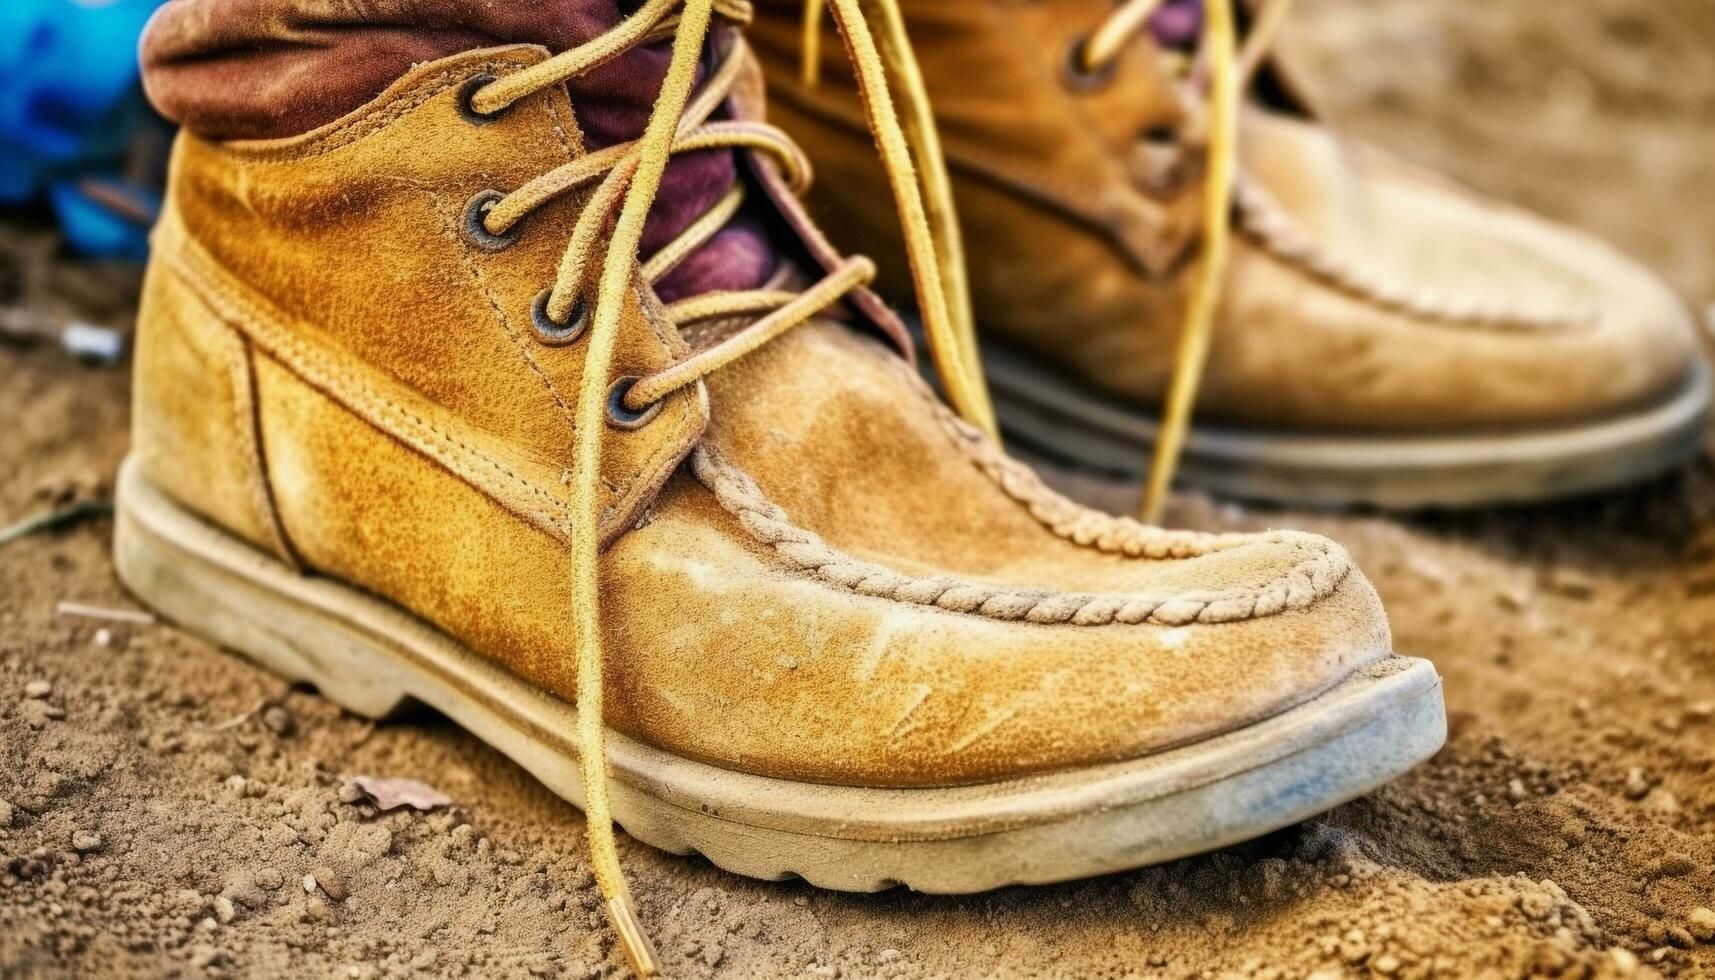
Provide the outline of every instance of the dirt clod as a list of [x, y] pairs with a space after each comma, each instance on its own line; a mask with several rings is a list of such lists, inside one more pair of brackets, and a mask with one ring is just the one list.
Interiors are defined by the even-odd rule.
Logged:
[[1715, 911], [1707, 907], [1698, 907], [1691, 910], [1687, 916], [1687, 931], [1700, 942], [1715, 942]]
[[318, 889], [330, 899], [337, 901], [343, 900], [347, 894], [345, 887], [335, 872], [326, 866], [317, 866], [304, 879], [305, 891], [310, 892]]

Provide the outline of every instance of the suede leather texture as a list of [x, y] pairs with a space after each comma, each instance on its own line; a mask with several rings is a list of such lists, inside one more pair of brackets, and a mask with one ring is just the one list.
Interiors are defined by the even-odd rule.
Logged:
[[[873, 786], [956, 785], [1129, 759], [1230, 731], [1303, 703], [1391, 651], [1387, 622], [1374, 590], [1333, 542], [1302, 533], [1220, 536], [1161, 531], [1085, 510], [1055, 495], [939, 404], [895, 347], [860, 326], [824, 319], [802, 326], [673, 401], [640, 430], [609, 433], [602, 466], [609, 513], [601, 571], [608, 725], [690, 759], [783, 778]], [[182, 133], [140, 319], [136, 435], [146, 477], [235, 537], [407, 609], [493, 662], [569, 701], [576, 693], [566, 629], [571, 608], [562, 473], [576, 440], [563, 409], [580, 384], [581, 348], [537, 345], [519, 319], [566, 244], [576, 200], [531, 216], [512, 249], [485, 254], [458, 237], [454, 219], [477, 190], [514, 185], [582, 150], [565, 93], [533, 95], [487, 126], [460, 117], [455, 92], [466, 77], [531, 63], [542, 51], [508, 47], [418, 65], [370, 103], [311, 133], [278, 141], [220, 144]], [[641, 283], [623, 317], [619, 369], [646, 370], [687, 350]]]
[[[473, 4], [462, 0], [368, 0], [360, 5], [340, 0], [168, 0], [153, 16], [141, 41], [142, 78], [151, 101], [166, 117], [205, 137], [228, 140], [289, 137], [323, 126], [370, 101], [413, 66], [470, 50], [514, 43], [536, 44], [560, 51], [589, 41], [616, 25], [624, 16], [617, 0], [501, 0]], [[569, 82], [587, 148], [597, 149], [640, 137], [670, 57], [664, 44], [639, 46]], [[712, 290], [754, 288], [774, 272], [774, 252], [761, 226], [742, 213], [657, 283], [657, 291], [668, 300]], [[716, 202], [738, 178], [732, 153], [712, 150], [678, 156], [664, 174], [661, 193], [644, 232], [643, 253], [653, 254]]]
[[[1296, 104], [1264, 106], [1259, 98], [1244, 114], [1240, 141], [1244, 178], [1302, 238], [1372, 289], [1330, 280], [1316, 263], [1269, 246], [1240, 202], [1233, 252], [1198, 406], [1200, 418], [1288, 429], [1421, 432], [1561, 425], [1593, 420], [1661, 397], [1684, 379], [1697, 347], [1688, 309], [1646, 270], [1585, 235], [1479, 197], [1342, 139]], [[1146, 407], [1161, 402], [1197, 264], [1202, 158], [1183, 134], [1197, 131], [1198, 111], [1171, 72], [1171, 60], [1143, 36], [1098, 78], [1078, 78], [1067, 69], [1073, 47], [1113, 9], [1108, 0], [976, 0], [961, 4], [901, 0], [941, 130], [967, 244], [974, 307], [985, 336], [1057, 366], [1075, 382]], [[806, 148], [822, 176], [811, 209], [842, 246], [874, 255], [893, 277], [882, 281], [887, 296], [909, 296], [897, 262], [903, 247], [887, 215], [885, 174], [872, 162], [850, 71], [836, 43], [825, 43], [820, 86], [799, 81], [799, 6], [791, 0], [761, 0], [752, 33], [773, 94], [771, 117]], [[1271, 68], [1264, 86], [1277, 92], [1290, 80]]]

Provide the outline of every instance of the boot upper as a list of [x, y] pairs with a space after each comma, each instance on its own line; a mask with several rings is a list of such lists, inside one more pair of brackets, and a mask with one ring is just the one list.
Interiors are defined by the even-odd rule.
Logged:
[[[1587, 420], [1657, 399], [1684, 379], [1696, 348], [1685, 306], [1637, 264], [1582, 234], [1487, 199], [1343, 139], [1319, 122], [1285, 70], [1270, 64], [1242, 121], [1233, 254], [1198, 406], [1202, 417], [1287, 427], [1437, 431]], [[1022, 4], [999, 0], [953, 5], [904, 0], [903, 8], [940, 124], [969, 245], [973, 306], [987, 335], [1056, 364], [1093, 387], [1134, 402], [1159, 403], [1197, 267], [1202, 158], [1196, 145], [1202, 109], [1180, 71], [1182, 58], [1142, 37], [1110, 66], [1091, 76], [1072, 58], [1084, 36], [1113, 6], [1101, 0]], [[756, 41], [775, 99], [774, 118], [806, 146], [824, 178], [812, 206], [844, 244], [886, 258], [897, 253], [897, 236], [870, 207], [880, 178], [862, 150], [861, 117], [837, 48], [823, 59], [819, 86], [800, 81], [796, 2], [762, 3]]]
[[[1374, 590], [1336, 544], [1310, 534], [1215, 535], [1166, 531], [1084, 510], [1054, 493], [938, 402], [902, 353], [896, 326], [861, 297], [671, 397], [643, 424], [604, 436], [601, 581], [608, 725], [691, 758], [771, 776], [879, 786], [964, 783], [1133, 757], [1244, 726], [1309, 699], [1390, 651], [1387, 624]], [[369, 104], [301, 137], [224, 144], [181, 133], [140, 324], [135, 448], [146, 475], [187, 506], [307, 574], [330, 576], [388, 599], [531, 682], [572, 699], [567, 461], [578, 438], [567, 407], [583, 384], [578, 344], [547, 343], [532, 330], [531, 305], [552, 276], [582, 200], [573, 194], [528, 216], [506, 248], [486, 249], [462, 232], [472, 199], [487, 189], [507, 190], [586, 152], [564, 88], [531, 94], [492, 119], [471, 120], [461, 95], [473, 77], [513, 73], [546, 57], [538, 48], [474, 51], [416, 67]], [[641, 278], [623, 308], [615, 371], [638, 375], [683, 357], [708, 337], [682, 337]], [[792, 261], [811, 269], [826, 246], [806, 230]], [[782, 206], [781, 229], [806, 229], [802, 215]], [[751, 113], [757, 90], [733, 99], [734, 114]]]

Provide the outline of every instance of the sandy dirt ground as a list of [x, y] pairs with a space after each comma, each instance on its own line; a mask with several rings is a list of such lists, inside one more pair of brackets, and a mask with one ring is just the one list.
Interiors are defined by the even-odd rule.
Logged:
[[[1310, 527], [1344, 539], [1385, 593], [1400, 650], [1434, 658], [1444, 675], [1452, 730], [1447, 748], [1419, 771], [1310, 823], [1220, 853], [1094, 881], [961, 898], [823, 893], [798, 882], [754, 882], [626, 841], [622, 849], [646, 921], [675, 977], [789, 977], [1715, 977], [1715, 678], [1715, 470], [1707, 458], [1687, 472], [1617, 496], [1560, 506], [1413, 519], [1267, 512], [1182, 494], [1173, 518], [1202, 528]], [[108, 519], [100, 516], [0, 548], [0, 976], [593, 977], [623, 974], [583, 854], [582, 818], [493, 751], [434, 716], [373, 726], [166, 625], [108, 622], [55, 613], [61, 600], [135, 609], [111, 573]], [[1397, 152], [1615, 239], [1662, 270], [1702, 309], [1715, 294], [1715, 9], [1707, 0], [1368, 0], [1306, 0], [1287, 41], [1313, 69], [1336, 119]], [[76, 365], [54, 349], [0, 346], [0, 524], [71, 501], [106, 498], [125, 443], [127, 380], [123, 371]], [[0, 301], [63, 302], [95, 318], [125, 317], [134, 273], [53, 262], [16, 228], [0, 230]], [[453, 806], [423, 815], [342, 802], [341, 785], [357, 774], [422, 778], [450, 795]], [[1129, 506], [1126, 489], [1084, 483], [1079, 492]]]

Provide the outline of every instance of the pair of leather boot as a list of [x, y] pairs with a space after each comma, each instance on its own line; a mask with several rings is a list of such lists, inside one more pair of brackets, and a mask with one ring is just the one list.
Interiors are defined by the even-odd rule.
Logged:
[[[1199, 852], [1289, 824], [1364, 792], [1428, 757], [1445, 738], [1440, 683], [1430, 663], [1394, 654], [1378, 595], [1340, 546], [1316, 535], [1179, 532], [1086, 509], [1055, 493], [1000, 447], [985, 375], [1000, 393], [998, 420], [1045, 444], [1145, 453], [1140, 407], [1189, 384], [1219, 428], [1190, 428], [1185, 473], [1264, 493], [1316, 470], [1278, 445], [1391, 445], [1418, 479], [1436, 428], [1483, 430], [1481, 444], [1655, 414], [1614, 445], [1655, 466], [1689, 423], [1665, 408], [1702, 397], [1682, 316], [1660, 287], [1600, 247], [1337, 143], [1298, 102], [1239, 103], [1241, 75], [1282, 99], [1288, 84], [1265, 59], [1247, 70], [1225, 7], [1211, 18], [1213, 80], [1129, 20], [1074, 35], [1074, 14], [1111, 15], [1107, 2], [829, 0], [826, 12], [716, 0], [487, 5], [385, 0], [423, 14], [420, 32], [369, 7], [253, 17], [272, 0], [174, 0], [145, 39], [146, 73], [156, 104], [184, 121], [140, 311], [132, 453], [120, 476], [116, 564], [129, 587], [168, 616], [370, 717], [424, 702], [464, 725], [587, 811], [591, 860], [622, 947], [640, 974], [661, 970], [624, 881], [612, 829], [744, 874], [843, 888], [960, 892], [1097, 874]], [[1154, 132], [1183, 122], [1219, 145], [1219, 122], [1190, 123], [1206, 81], [1221, 91], [1244, 161]], [[913, 334], [887, 300], [911, 304], [939, 391], [921, 379]], [[1184, 306], [1212, 357], [1175, 356]], [[1395, 487], [1397, 476], [1336, 471], [1329, 486]], [[837, 32], [848, 58], [800, 61]], [[1206, 460], [1230, 446], [1258, 448], [1268, 459]], [[800, 200], [813, 185], [833, 242]], [[1218, 279], [1198, 243], [1232, 256]], [[843, 253], [834, 242], [873, 246], [880, 262]]]

